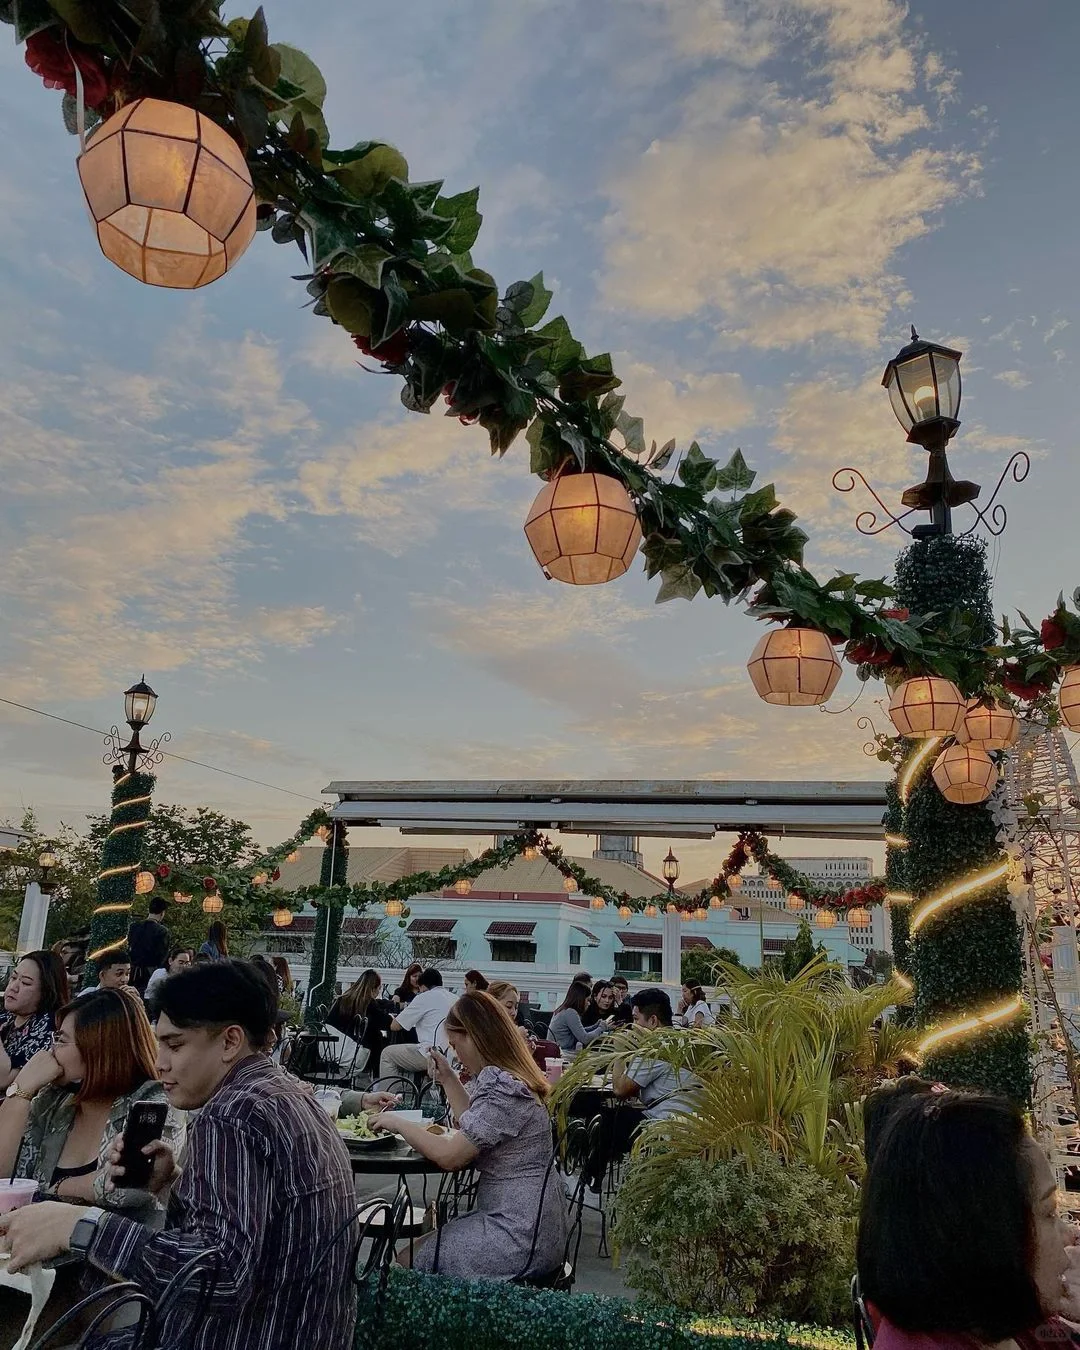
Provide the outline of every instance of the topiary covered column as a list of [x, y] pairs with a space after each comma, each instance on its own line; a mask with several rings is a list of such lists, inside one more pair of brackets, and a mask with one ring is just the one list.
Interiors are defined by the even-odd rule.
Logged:
[[97, 983], [96, 957], [126, 941], [135, 894], [134, 883], [142, 861], [146, 824], [151, 812], [151, 796], [156, 781], [153, 775], [140, 772], [130, 773], [117, 766], [114, 770], [111, 817], [101, 856], [101, 868], [97, 881], [97, 904], [92, 917], [87, 962], [83, 981], [84, 987]]
[[[334, 1000], [344, 906], [327, 896], [316, 902], [316, 918], [305, 1020], [309, 1024], [321, 1023]], [[334, 820], [326, 840], [321, 866], [320, 885], [324, 887], [345, 886], [347, 880], [348, 862], [347, 830], [343, 823]]]
[[[935, 757], [914, 745], [898, 777], [904, 803], [902, 835], [908, 840], [901, 866], [909, 895], [910, 951], [904, 956], [914, 980], [916, 1019], [924, 1031], [923, 1074], [948, 1084], [1004, 1093], [1023, 1103], [1030, 1099], [1031, 1067], [1024, 1008], [1019, 998], [1022, 986], [1022, 940], [1005, 879], [978, 880], [1006, 861], [988, 805], [952, 805], [938, 792], [929, 771]], [[991, 588], [982, 541], [945, 535], [917, 541], [902, 554], [897, 567], [897, 600], [914, 612], [963, 615], [971, 625], [974, 643], [993, 642]], [[944, 896], [961, 882], [970, 888], [924, 918], [919, 913], [924, 902]], [[903, 915], [894, 911], [894, 937], [903, 952], [907, 937]]]

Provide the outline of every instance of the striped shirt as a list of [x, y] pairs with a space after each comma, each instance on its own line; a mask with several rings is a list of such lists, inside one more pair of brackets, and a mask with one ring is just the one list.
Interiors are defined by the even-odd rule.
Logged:
[[[116, 1214], [103, 1216], [90, 1255], [96, 1266], [137, 1282], [156, 1301], [171, 1278], [198, 1252], [215, 1247], [221, 1252], [220, 1275], [208, 1316], [194, 1337], [186, 1340], [186, 1350], [294, 1350], [298, 1342], [325, 1350], [349, 1350], [353, 1339], [356, 1293], [350, 1277], [350, 1240], [344, 1236], [325, 1254], [325, 1247], [356, 1209], [349, 1156], [331, 1119], [310, 1095], [264, 1055], [251, 1055], [234, 1067], [191, 1123], [182, 1171], [173, 1189], [164, 1230], [156, 1233]], [[189, 1307], [177, 1310], [177, 1326], [188, 1323]], [[161, 1339], [170, 1344], [168, 1320]]]

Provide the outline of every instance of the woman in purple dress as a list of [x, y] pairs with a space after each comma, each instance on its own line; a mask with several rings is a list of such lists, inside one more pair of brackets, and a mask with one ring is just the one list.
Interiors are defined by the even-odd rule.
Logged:
[[444, 1089], [458, 1128], [450, 1134], [431, 1134], [423, 1124], [400, 1120], [394, 1112], [382, 1113], [371, 1122], [374, 1129], [398, 1133], [405, 1142], [448, 1171], [474, 1165], [479, 1175], [475, 1209], [449, 1223], [416, 1247], [413, 1265], [420, 1270], [466, 1278], [510, 1279], [524, 1274], [541, 1275], [557, 1270], [563, 1261], [566, 1237], [566, 1203], [563, 1182], [552, 1166], [553, 1149], [551, 1121], [545, 1102], [550, 1087], [531, 1058], [521, 1036], [506, 1010], [488, 994], [474, 991], [457, 1000], [443, 1023], [450, 1045], [472, 1080], [465, 1086], [440, 1052], [432, 1050], [434, 1074]]

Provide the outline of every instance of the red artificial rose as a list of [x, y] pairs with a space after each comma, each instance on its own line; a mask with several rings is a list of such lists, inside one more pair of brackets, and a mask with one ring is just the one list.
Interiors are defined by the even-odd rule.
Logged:
[[871, 638], [855, 643], [848, 649], [847, 656], [848, 661], [854, 664], [867, 664], [873, 666], [881, 666], [890, 664], [892, 660], [892, 653], [888, 650], [876, 639]]
[[98, 54], [69, 36], [66, 41], [62, 32], [57, 27], [50, 27], [32, 35], [26, 42], [25, 60], [29, 68], [42, 79], [48, 89], [62, 89], [73, 97], [77, 97], [76, 64], [82, 77], [84, 102], [87, 107], [96, 110], [107, 101], [112, 91], [110, 76]]
[[910, 616], [910, 611], [906, 608], [896, 608], [881, 611], [881, 617], [883, 618], [895, 620], [903, 622], [908, 620]]
[[1047, 691], [1049, 682], [1047, 677], [1026, 678], [1022, 667], [1017, 664], [1004, 666], [1001, 675], [1001, 682], [1004, 688], [1016, 697], [1025, 701], [1033, 701]]
[[203, 879], [202, 884], [204, 889], [208, 892], [213, 892], [217, 886], [216, 880], [212, 877], [208, 876]]
[[161, 864], [156, 869], [156, 874], [159, 879], [164, 880], [170, 876], [170, 869], [167, 865]]
[[353, 336], [354, 343], [362, 353], [373, 357], [389, 367], [403, 364], [409, 354], [410, 346], [408, 331], [402, 328], [378, 345], [372, 345], [370, 336], [359, 334]]
[[1064, 646], [1066, 641], [1066, 633], [1063, 626], [1052, 617], [1044, 620], [1041, 625], [1040, 634], [1042, 645], [1047, 651]]
[[276, 881], [280, 879], [281, 873], [279, 868], [275, 868], [271, 874], [271, 880]]

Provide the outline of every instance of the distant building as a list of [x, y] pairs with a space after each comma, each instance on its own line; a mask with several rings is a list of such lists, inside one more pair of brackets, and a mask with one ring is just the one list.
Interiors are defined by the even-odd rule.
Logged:
[[[660, 979], [663, 919], [637, 913], [624, 921], [612, 905], [593, 910], [587, 897], [565, 892], [562, 874], [541, 856], [531, 860], [519, 857], [506, 867], [482, 873], [464, 897], [453, 890], [413, 897], [402, 921], [373, 913], [345, 916], [338, 974], [348, 984], [370, 965], [396, 984], [404, 967], [415, 959], [453, 971], [477, 967], [489, 977], [509, 980], [532, 1002], [548, 1008], [560, 999], [574, 973], [584, 969], [597, 979], [621, 971], [630, 981]], [[782, 892], [768, 890], [763, 878], [748, 877], [732, 908], [708, 910], [706, 919], [682, 922], [682, 948], [732, 949], [748, 968], [779, 955], [796, 936], [800, 916], [787, 911]], [[354, 847], [350, 850], [349, 881], [392, 880], [421, 871], [434, 871], [470, 856], [466, 850], [396, 846], [381, 848]], [[665, 892], [666, 884], [630, 860], [641, 856], [633, 836], [603, 836], [593, 857], [572, 859], [591, 876], [637, 899]], [[288, 929], [276, 929], [268, 922], [261, 942], [264, 951], [287, 955], [295, 975], [306, 981], [315, 925], [314, 910], [306, 909]], [[835, 961], [862, 966], [870, 944], [859, 931], [841, 924], [815, 933]], [[296, 863], [282, 865], [282, 884], [290, 889], [318, 882], [322, 847], [303, 848]], [[851, 861], [869, 866], [869, 860], [813, 859], [813, 864]], [[691, 894], [705, 882], [685, 888]]]
[[[869, 881], [874, 874], [872, 860], [864, 857], [784, 857], [787, 863], [813, 881], [834, 889], [856, 887]], [[849, 941], [865, 957], [870, 950], [880, 952], [892, 951], [889, 927], [882, 906], [870, 907], [871, 923], [867, 928], [850, 928]], [[779, 910], [787, 910], [787, 892], [783, 888], [769, 885], [769, 878], [758, 872], [743, 872], [743, 886], [737, 894]]]

